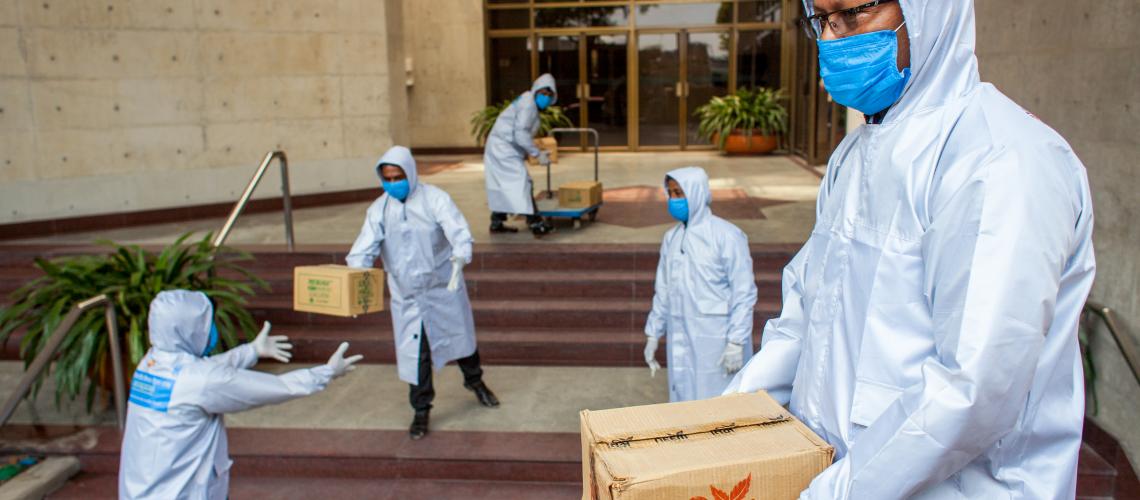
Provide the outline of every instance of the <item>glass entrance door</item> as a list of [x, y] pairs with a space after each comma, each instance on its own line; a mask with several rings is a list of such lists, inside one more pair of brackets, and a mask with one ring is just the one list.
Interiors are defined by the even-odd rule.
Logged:
[[680, 98], [683, 90], [681, 75], [680, 32], [673, 33], [642, 33], [638, 35], [638, 134], [639, 146], [676, 146], [681, 144], [679, 117], [682, 113]]
[[587, 35], [584, 50], [583, 94], [585, 102], [585, 125], [598, 130], [601, 146], [628, 146], [627, 124], [628, 110], [628, 61], [627, 36], [623, 34], [606, 34], [602, 35]]
[[638, 127], [639, 146], [668, 146], [685, 148], [709, 144], [697, 136], [698, 120], [691, 116], [693, 111], [713, 97], [727, 95], [729, 87], [729, 64], [730, 34], [726, 31], [698, 32], [680, 30], [675, 32], [638, 34], [638, 74], [639, 78]]
[[[559, 104], [576, 127], [590, 127], [598, 130], [601, 146], [624, 146], [628, 145], [627, 130], [628, 103], [627, 70], [627, 36], [619, 34], [575, 34], [571, 35], [544, 36], [539, 39], [539, 73], [552, 73], [558, 83]], [[590, 138], [583, 134], [581, 138], [565, 134], [559, 137], [560, 143], [566, 146], [591, 146]]]
[[686, 133], [681, 147], [709, 146], [711, 142], [699, 138], [697, 133], [699, 121], [693, 114], [696, 108], [708, 102], [712, 97], [727, 95], [729, 90], [729, 48], [731, 39], [729, 32], [711, 32], [693, 33], [685, 32], [685, 80], [683, 112], [681, 114], [681, 124]]

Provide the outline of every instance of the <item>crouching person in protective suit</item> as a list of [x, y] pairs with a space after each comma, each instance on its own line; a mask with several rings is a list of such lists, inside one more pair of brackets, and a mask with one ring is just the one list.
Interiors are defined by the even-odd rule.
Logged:
[[225, 499], [228, 495], [230, 461], [223, 415], [287, 401], [322, 391], [330, 381], [351, 371], [362, 356], [343, 357], [349, 345], [343, 342], [326, 364], [276, 375], [250, 370], [260, 358], [271, 358], [287, 363], [292, 356], [285, 336], [268, 336], [270, 325], [266, 324], [254, 341], [211, 357], [218, 340], [212, 304], [204, 293], [182, 290], [160, 292], [151, 303], [148, 320], [151, 348], [137, 367], [131, 386], [127, 419], [121, 451], [119, 479], [119, 497], [125, 499]]

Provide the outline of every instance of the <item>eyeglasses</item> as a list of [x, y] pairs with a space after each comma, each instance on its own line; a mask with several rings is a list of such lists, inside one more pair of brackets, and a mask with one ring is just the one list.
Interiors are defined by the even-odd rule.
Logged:
[[856, 32], [861, 26], [873, 19], [871, 10], [883, 4], [898, 0], [875, 0], [860, 5], [827, 13], [812, 15], [800, 19], [799, 23], [808, 37], [814, 40], [821, 38], [825, 28], [830, 29], [833, 34], [840, 37]]

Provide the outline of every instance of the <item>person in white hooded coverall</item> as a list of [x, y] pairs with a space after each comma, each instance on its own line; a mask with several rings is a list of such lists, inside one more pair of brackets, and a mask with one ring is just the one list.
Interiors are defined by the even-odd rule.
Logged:
[[127, 420], [121, 450], [119, 477], [119, 497], [123, 499], [145, 499], [164, 500], [199, 499], [224, 500], [228, 494], [230, 460], [223, 415], [286, 401], [319, 392], [332, 380], [352, 370], [361, 356], [343, 357], [349, 345], [343, 342], [326, 365], [276, 375], [250, 370], [261, 356], [288, 363], [291, 347], [284, 336], [269, 336], [268, 322], [254, 341], [208, 358], [217, 341], [213, 307], [205, 293], [185, 290], [161, 291], [151, 303], [148, 319], [149, 335], [152, 346], [137, 367], [131, 384]]
[[688, 167], [669, 172], [665, 187], [670, 200], [670, 211], [680, 222], [666, 233], [661, 248], [655, 283], [655, 293], [645, 329], [646, 338], [645, 359], [654, 375], [659, 366], [655, 356], [660, 336], [667, 335], [667, 355], [670, 401], [686, 401], [719, 396], [752, 352], [752, 330], [757, 291], [751, 254], [746, 235], [738, 227], [712, 214], [710, 206], [711, 196], [707, 174], [699, 167]]
[[499, 114], [486, 141], [484, 156], [485, 182], [489, 207], [492, 212], [490, 232], [495, 233], [518, 231], [504, 224], [509, 214], [526, 215], [529, 228], [537, 237], [549, 233], [553, 228], [538, 215], [533, 198], [533, 183], [527, 170], [526, 159], [528, 155], [537, 158], [540, 164], [547, 166], [551, 163], [548, 153], [535, 145], [534, 137], [540, 126], [540, 111], [557, 102], [556, 83], [554, 77], [549, 74], [543, 74], [536, 79], [530, 91], [524, 92]]
[[[726, 392], [768, 391], [836, 449], [836, 462], [813, 481], [801, 499], [997, 499], [1073, 499], [1084, 412], [1084, 383], [1077, 337], [1077, 321], [1094, 279], [1093, 210], [1085, 169], [1062, 137], [992, 87], [980, 82], [974, 51], [975, 33], [973, 0], [900, 0], [884, 3], [815, 29], [821, 40], [821, 69], [838, 60], [825, 60], [822, 50], [847, 36], [894, 30], [884, 41], [898, 40], [898, 67], [911, 76], [884, 109], [867, 105], [868, 122], [846, 137], [831, 157], [819, 192], [814, 231], [783, 272], [783, 311], [764, 328], [761, 348]], [[826, 13], [864, 1], [815, 0], [815, 13]], [[849, 100], [838, 76], [824, 73], [824, 81], [838, 101]]]
[[499, 406], [498, 400], [482, 380], [483, 373], [476, 344], [473, 316], [461, 268], [472, 261], [473, 239], [465, 219], [448, 194], [435, 186], [418, 181], [416, 163], [409, 148], [396, 146], [388, 150], [375, 165], [386, 192], [369, 207], [361, 230], [346, 259], [348, 267], [371, 268], [378, 256], [382, 258], [391, 296], [391, 308], [399, 378], [410, 385], [409, 399], [415, 414], [409, 433], [413, 439], [421, 438], [428, 433], [429, 415], [434, 394], [432, 368], [438, 370], [451, 361], [456, 361], [464, 375], [464, 386], [473, 392], [480, 403], [488, 407]]

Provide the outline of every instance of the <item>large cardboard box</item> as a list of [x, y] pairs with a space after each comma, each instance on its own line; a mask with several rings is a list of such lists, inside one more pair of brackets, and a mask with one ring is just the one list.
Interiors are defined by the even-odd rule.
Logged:
[[580, 413], [583, 454], [583, 499], [758, 499], [769, 500], [796, 499], [815, 477], [832, 463], [834, 450], [764, 392], [726, 396], [700, 401], [673, 403], [597, 411], [584, 410]]
[[320, 265], [316, 266], [297, 266], [294, 271], [294, 310], [345, 317], [351, 317], [383, 310], [384, 280], [384, 272], [378, 269], [361, 269], [338, 265]]
[[586, 208], [601, 204], [603, 197], [603, 187], [601, 183], [592, 181], [581, 181], [565, 184], [559, 187], [559, 206], [566, 208]]
[[[558, 163], [558, 144], [556, 139], [552, 137], [541, 137], [534, 139], [535, 146], [542, 150], [547, 151], [552, 163]], [[532, 157], [527, 159], [528, 163], [533, 165], [537, 164], [537, 159]]]

